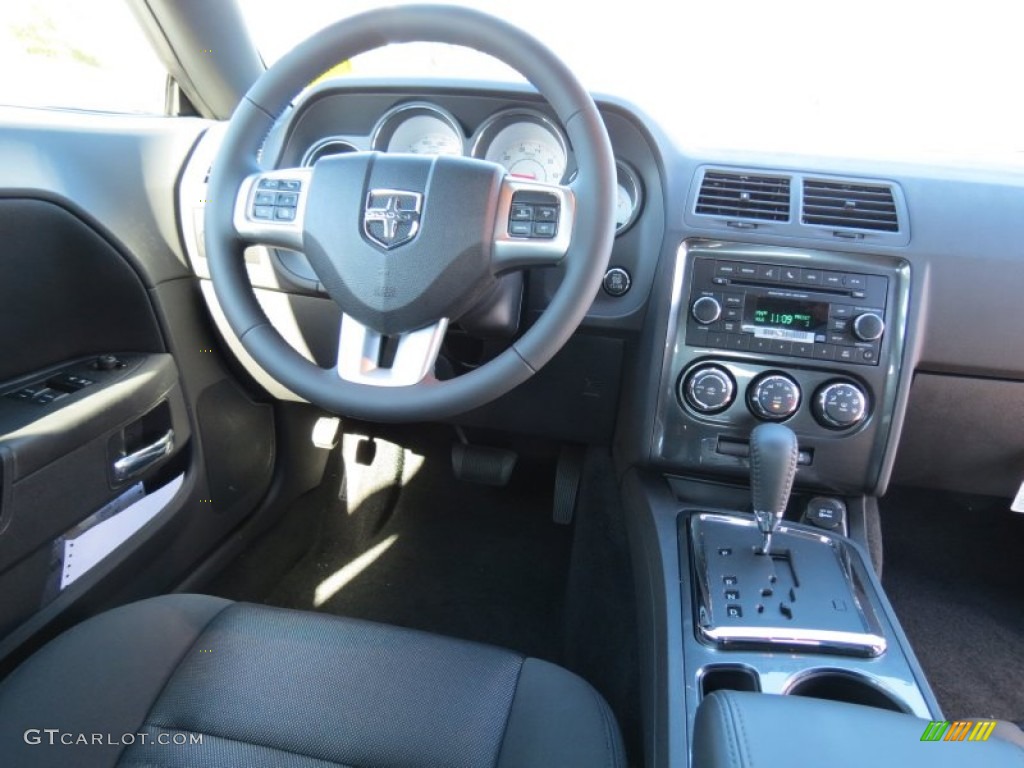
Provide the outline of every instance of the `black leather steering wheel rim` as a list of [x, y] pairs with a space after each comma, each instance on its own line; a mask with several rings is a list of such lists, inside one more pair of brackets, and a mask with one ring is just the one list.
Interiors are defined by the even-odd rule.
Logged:
[[[610, 255], [614, 234], [615, 164], [607, 132], [593, 99], [564, 64], [541, 43], [518, 28], [480, 12], [458, 7], [424, 5], [384, 8], [341, 20], [312, 36], [276, 63], [255, 83], [235, 110], [211, 173], [205, 217], [206, 252], [215, 293], [226, 318], [248, 353], [275, 379], [295, 393], [330, 412], [376, 421], [416, 421], [449, 417], [483, 405], [528, 379], [564, 345], [583, 319], [599, 289]], [[499, 59], [524, 75], [548, 101], [567, 132], [580, 169], [572, 185], [577, 213], [570, 246], [563, 261], [563, 280], [552, 301], [534, 325], [507, 350], [476, 370], [449, 380], [392, 389], [342, 381], [333, 369], [322, 369], [295, 351], [272, 326], [257, 301], [245, 268], [244, 249], [231, 220], [241, 180], [260, 171], [256, 156], [271, 127], [303, 87], [339, 61], [388, 44], [419, 41], [445, 43], [473, 48]]]

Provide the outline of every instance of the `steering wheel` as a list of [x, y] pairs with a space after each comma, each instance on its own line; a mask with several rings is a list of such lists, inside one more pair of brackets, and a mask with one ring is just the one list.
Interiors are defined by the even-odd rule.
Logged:
[[[530, 378], [566, 343], [590, 307], [606, 270], [614, 235], [615, 166], [607, 131], [592, 98], [563, 63], [538, 41], [511, 24], [469, 9], [430, 5], [382, 8], [339, 21], [300, 44], [261, 76], [235, 110], [211, 173], [205, 217], [206, 251], [216, 296], [232, 329], [257, 363], [284, 386], [329, 412], [377, 421], [412, 421], [444, 418], [483, 405]], [[400, 155], [366, 152], [324, 157], [311, 168], [261, 170], [257, 156], [267, 133], [302, 88], [338, 62], [387, 44], [420, 41], [466, 46], [491, 55], [522, 73], [548, 101], [568, 134], [580, 170], [571, 185], [547, 185], [511, 176], [498, 164], [463, 157]], [[337, 367], [324, 370], [298, 353], [276, 331], [259, 306], [245, 268], [244, 248], [255, 243], [304, 252], [328, 294], [342, 309]], [[537, 322], [501, 354], [471, 372], [441, 382], [432, 375], [447, 326], [475, 305], [503, 272], [530, 267], [557, 265], [565, 269], [561, 285]], [[531, 226], [527, 237], [514, 224], [528, 207], [542, 207], [555, 226]]]

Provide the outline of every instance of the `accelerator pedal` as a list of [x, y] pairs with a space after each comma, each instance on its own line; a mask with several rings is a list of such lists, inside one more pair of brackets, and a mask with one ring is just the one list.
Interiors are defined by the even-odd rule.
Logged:
[[563, 446], [560, 452], [556, 471], [553, 512], [553, 521], [557, 524], [568, 525], [572, 522], [577, 501], [584, 463], [585, 449], [581, 446]]

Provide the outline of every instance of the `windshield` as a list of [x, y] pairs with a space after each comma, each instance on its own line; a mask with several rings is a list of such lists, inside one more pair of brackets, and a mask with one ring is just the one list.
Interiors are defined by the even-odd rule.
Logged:
[[[725, 148], [895, 156], [921, 152], [963, 156], [992, 155], [1020, 158], [1024, 145], [1024, 100], [1019, 97], [1024, 61], [1015, 4], [990, 0], [951, 5], [902, 0], [863, 0], [844, 4], [802, 0], [672, 3], [635, 0], [620, 4], [583, 4], [552, 0], [472, 0], [462, 3], [502, 17], [538, 37], [564, 59], [589, 89], [631, 100], [680, 142]], [[268, 66], [311, 33], [336, 19], [381, 5], [363, 0], [247, 0], [242, 4], [252, 34]], [[343, 69], [354, 76], [436, 76], [469, 79], [515, 79], [515, 74], [464, 49], [422, 46], [394, 46], [359, 57]]]

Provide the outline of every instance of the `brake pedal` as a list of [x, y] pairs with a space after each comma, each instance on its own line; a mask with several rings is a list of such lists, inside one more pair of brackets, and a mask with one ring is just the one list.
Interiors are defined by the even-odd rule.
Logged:
[[553, 521], [557, 524], [568, 525], [572, 523], [580, 486], [584, 462], [585, 450], [582, 446], [564, 446], [560, 452], [557, 466], [554, 492]]
[[462, 442], [455, 442], [452, 447], [452, 466], [455, 477], [462, 481], [501, 487], [507, 485], [518, 459], [518, 454], [511, 450], [470, 444]]

